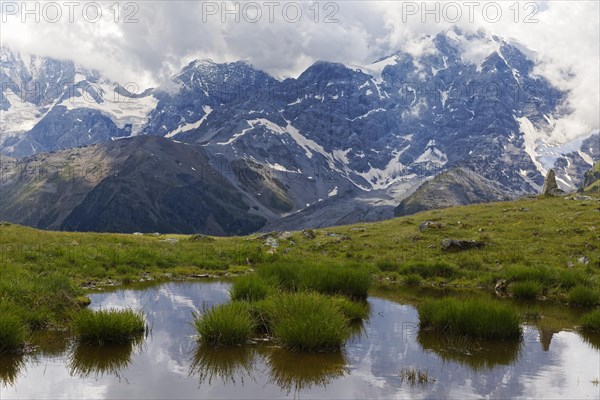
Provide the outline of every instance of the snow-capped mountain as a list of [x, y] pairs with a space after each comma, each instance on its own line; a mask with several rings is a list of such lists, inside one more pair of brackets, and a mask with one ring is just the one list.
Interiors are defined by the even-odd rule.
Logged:
[[91, 71], [77, 66], [70, 62], [32, 56], [23, 56], [3, 46], [0, 51], [0, 78], [2, 90], [0, 94], [0, 148], [3, 154], [20, 157], [37, 153], [104, 142], [113, 138], [128, 136], [138, 133], [147, 122], [147, 115], [156, 106], [156, 99], [151, 95], [151, 91], [135, 94], [113, 82], [103, 79], [97, 71]]
[[[100, 142], [126, 136], [153, 135], [202, 146], [214, 168], [246, 196], [254, 211], [272, 224], [289, 227], [330, 224], [391, 217], [395, 206], [426, 180], [453, 168], [468, 170], [504, 188], [509, 196], [540, 192], [546, 170], [555, 167], [559, 186], [574, 191], [594, 162], [600, 159], [600, 133], [568, 143], [554, 144], [547, 133], [564, 114], [568, 95], [534, 72], [535, 54], [519, 43], [486, 33], [469, 34], [453, 29], [434, 36], [425, 36], [403, 50], [363, 67], [318, 61], [296, 78], [278, 80], [244, 62], [220, 64], [208, 60], [191, 62], [168, 85], [134, 95], [101, 78], [98, 73], [78, 68], [71, 63], [33, 57], [24, 62], [22, 57], [5, 49], [2, 53], [2, 90], [2, 140], [0, 150], [7, 155], [21, 157], [36, 153]], [[48, 87], [53, 83], [63, 89], [54, 94], [16, 96], [12, 87]]]

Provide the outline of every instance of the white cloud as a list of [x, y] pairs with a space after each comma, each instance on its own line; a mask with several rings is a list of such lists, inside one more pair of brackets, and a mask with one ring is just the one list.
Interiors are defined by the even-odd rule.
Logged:
[[[132, 2], [140, 6], [134, 17], [139, 23], [115, 23], [112, 2], [100, 2], [103, 13], [102, 22], [90, 23], [83, 18], [80, 10], [75, 10], [73, 23], [69, 22], [66, 15], [57, 23], [33, 22], [30, 16], [25, 24], [16, 16], [3, 15], [2, 43], [28, 53], [73, 60], [83, 66], [100, 70], [107, 76], [119, 82], [134, 81], [143, 86], [160, 84], [194, 58], [210, 58], [219, 62], [243, 59], [277, 77], [294, 76], [318, 59], [362, 65], [401, 49], [416, 53], [428, 50], [413, 40], [424, 34], [435, 34], [454, 25], [443, 18], [454, 18], [456, 9], [448, 6], [451, 2], [427, 2], [428, 10], [438, 8], [440, 15], [438, 23], [434, 14], [423, 15], [422, 2], [362, 1], [314, 2], [282, 2], [274, 8], [273, 21], [269, 21], [269, 9], [266, 2], [257, 1], [263, 14], [257, 23], [246, 22], [243, 17], [252, 18], [253, 14], [239, 14], [240, 21], [236, 23], [234, 14], [207, 15], [204, 11], [221, 8], [222, 2], [160, 1]], [[502, 17], [497, 23], [486, 19], [483, 11], [486, 6], [489, 18], [495, 15], [493, 2], [482, 2], [473, 9], [473, 22], [469, 21], [467, 2], [454, 2], [463, 13], [457, 24], [462, 30], [475, 31], [481, 28], [503, 36], [515, 38], [537, 52], [542, 59], [535, 72], [548, 78], [561, 89], [570, 91], [569, 103], [573, 111], [570, 116], [557, 122], [553, 137], [561, 141], [587, 133], [600, 126], [599, 59], [599, 3], [595, 1], [539, 1], [534, 23], [525, 23], [524, 19], [533, 9], [530, 1], [519, 3], [518, 22], [515, 22], [514, 2], [496, 2], [502, 5]], [[301, 4], [302, 18], [293, 24], [289, 19], [295, 16], [296, 4]], [[122, 10], [126, 2], [121, 2], [120, 20], [134, 9]], [[470, 48], [469, 53], [476, 59], [483, 49]], [[325, 23], [327, 15], [339, 22]], [[229, 1], [227, 7], [234, 10], [234, 2]], [[416, 15], [412, 15], [413, 7], [417, 7]], [[247, 2], [238, 2], [241, 9]], [[319, 10], [317, 23], [315, 12]], [[288, 11], [286, 20], [283, 10]]]

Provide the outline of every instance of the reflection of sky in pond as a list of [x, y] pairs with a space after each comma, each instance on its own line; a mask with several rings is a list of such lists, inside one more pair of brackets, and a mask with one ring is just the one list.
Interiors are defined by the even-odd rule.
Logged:
[[[471, 356], [454, 356], [432, 338], [418, 338], [416, 324], [418, 320], [416, 311], [413, 307], [371, 297], [371, 318], [365, 325], [362, 335], [349, 341], [344, 355], [321, 360], [299, 356], [265, 345], [255, 346], [220, 356], [218, 352], [201, 354], [199, 367], [190, 372], [196, 349], [191, 313], [202, 308], [227, 301], [229, 283], [171, 283], [140, 291], [128, 290], [92, 295], [92, 308], [109, 308], [134, 307], [144, 311], [153, 330], [141, 348], [134, 351], [130, 361], [117, 376], [110, 374], [71, 376], [68, 355], [48, 357], [41, 355], [25, 361], [13, 385], [0, 385], [0, 398], [204, 398], [276, 398], [289, 397], [312, 398], [512, 398], [517, 397], [540, 398], [599, 398], [598, 388], [589, 381], [600, 377], [600, 353], [574, 332], [560, 332], [553, 335], [549, 351], [544, 351], [535, 328], [526, 327], [524, 343], [519, 348], [515, 347], [502, 359], [480, 350]], [[401, 381], [400, 372], [404, 367], [426, 370], [436, 383], [412, 386]], [[235, 381], [218, 378], [201, 380], [201, 371], [208, 371], [215, 375], [233, 370]]]

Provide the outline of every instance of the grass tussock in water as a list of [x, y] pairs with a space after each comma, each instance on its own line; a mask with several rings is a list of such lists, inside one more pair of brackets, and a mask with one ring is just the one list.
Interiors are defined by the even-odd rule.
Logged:
[[540, 293], [542, 289], [542, 285], [536, 281], [527, 280], [525, 281], [513, 283], [510, 287], [510, 291], [515, 298], [525, 300], [534, 300]]
[[304, 265], [300, 264], [296, 266], [280, 263], [277, 263], [261, 267], [258, 272], [259, 276], [272, 281], [282, 290], [287, 291], [296, 291], [300, 290], [313, 291], [329, 295], [340, 295], [355, 299], [366, 299], [370, 287], [372, 282], [370, 270], [364, 267], [348, 265]]
[[215, 306], [204, 310], [202, 314], [196, 315], [194, 324], [199, 336], [199, 341], [215, 346], [229, 346], [245, 344], [252, 336], [255, 330], [256, 325], [252, 317], [248, 303], [244, 302], [232, 302], [223, 305]]
[[129, 343], [144, 335], [148, 328], [141, 312], [134, 311], [129, 309], [123, 310], [110, 309], [106, 310], [92, 310], [86, 309], [79, 312], [73, 321], [74, 329], [80, 343], [92, 345], [101, 345], [124, 344]]
[[354, 322], [361, 321], [368, 318], [369, 314], [369, 304], [365, 301], [353, 301], [345, 297], [338, 296], [330, 298], [333, 303], [341, 312], [347, 319], [350, 322]]
[[569, 305], [587, 307], [596, 305], [599, 300], [599, 296], [598, 292], [590, 288], [583, 286], [576, 286], [569, 291], [568, 298]]
[[585, 314], [581, 317], [580, 322], [581, 327], [584, 331], [600, 333], [600, 308]]
[[333, 303], [330, 298], [317, 293], [300, 292], [273, 296], [270, 300], [272, 305], [269, 309], [274, 337], [286, 348], [293, 351], [311, 352], [320, 351], [336, 351], [342, 348], [350, 332], [347, 320], [338, 306]]
[[0, 354], [12, 352], [21, 348], [25, 342], [26, 330], [23, 323], [19, 317], [10, 313], [2, 313], [0, 316]]
[[418, 308], [421, 328], [431, 330], [450, 335], [465, 336], [478, 339], [518, 339], [521, 335], [521, 329], [519, 325], [519, 315], [517, 311], [509, 306], [483, 300], [461, 300], [448, 298], [424, 302]]
[[230, 290], [230, 298], [234, 301], [257, 301], [266, 298], [274, 289], [271, 283], [259, 276], [255, 275], [251, 275], [247, 276], [241, 277], [234, 282]]

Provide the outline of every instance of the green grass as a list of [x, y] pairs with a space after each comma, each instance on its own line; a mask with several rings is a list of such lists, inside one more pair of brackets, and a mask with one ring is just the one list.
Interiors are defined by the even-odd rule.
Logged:
[[329, 297], [314, 293], [298, 292], [300, 293], [289, 293], [276, 295], [271, 298], [273, 305], [270, 309], [274, 335], [277, 341], [281, 343], [284, 348], [294, 351], [308, 352], [323, 351], [336, 351], [341, 349], [349, 335], [348, 321], [338, 306], [333, 303]]
[[400, 270], [405, 274], [415, 274], [425, 279], [437, 277], [446, 278], [451, 278], [460, 275], [460, 272], [455, 267], [444, 262], [439, 262], [420, 262], [403, 265]]
[[25, 341], [26, 331], [23, 323], [19, 317], [13, 314], [3, 312], [0, 316], [0, 354], [13, 352], [23, 347]]
[[199, 336], [199, 341], [215, 346], [229, 346], [245, 344], [253, 335], [256, 325], [250, 311], [249, 305], [244, 302], [232, 302], [226, 304], [205, 309], [202, 314], [195, 316], [194, 324]]
[[[567, 201], [563, 198], [537, 197], [508, 202], [473, 205], [429, 211], [411, 216], [357, 226], [328, 227], [327, 232], [345, 236], [330, 236], [317, 229], [314, 236], [293, 232], [291, 240], [282, 239], [277, 252], [271, 255], [260, 234], [227, 238], [194, 237], [181, 235], [132, 235], [44, 231], [15, 225], [0, 225], [0, 304], [9, 304], [30, 331], [53, 326], [66, 327], [81, 306], [76, 299], [86, 293], [82, 286], [117, 284], [151, 278], [156, 281], [188, 277], [193, 274], [229, 275], [254, 270], [262, 279], [272, 277], [280, 289], [290, 291], [307, 289], [361, 298], [366, 294], [366, 274], [358, 279], [338, 275], [338, 271], [364, 269], [378, 284], [393, 288], [416, 284], [418, 275], [422, 287], [474, 288], [492, 292], [497, 281], [503, 278], [509, 282], [536, 281], [542, 284], [546, 298], [565, 301], [569, 290], [579, 285], [600, 290], [600, 255], [594, 247], [600, 238], [597, 221], [600, 203], [596, 201]], [[443, 253], [439, 242], [445, 238], [483, 240], [488, 244], [485, 248], [466, 252]], [[419, 231], [419, 224], [428, 219], [444, 224], [444, 228]], [[585, 255], [591, 262], [582, 266], [576, 259]], [[168, 238], [179, 239], [176, 243], [164, 242]], [[320, 270], [318, 278], [310, 274]], [[569, 237], [561, 241], [556, 237]]]
[[364, 301], [353, 301], [347, 298], [343, 297], [332, 297], [331, 300], [333, 303], [350, 322], [361, 321], [368, 318], [369, 314], [369, 304]]
[[94, 345], [126, 344], [134, 341], [145, 333], [148, 329], [145, 321], [143, 315], [139, 312], [130, 309], [122, 310], [111, 309], [94, 311], [86, 309], [79, 312], [74, 319], [73, 324], [75, 333], [80, 343]]
[[330, 266], [321, 265], [323, 266], [312, 266], [303, 268], [301, 274], [300, 287], [304, 290], [311, 290], [330, 295], [341, 295], [356, 299], [366, 299], [371, 285], [371, 276], [370, 271], [365, 268], [350, 266], [334, 265]]
[[585, 314], [581, 317], [580, 322], [581, 327], [584, 331], [600, 333], [600, 308]]
[[510, 285], [509, 289], [515, 298], [520, 299], [527, 300], [531, 300], [535, 299], [540, 293], [542, 289], [542, 285], [536, 281], [527, 280], [525, 281], [517, 282]]
[[413, 274], [415, 273], [404, 276], [403, 281], [404, 285], [411, 286], [420, 286], [423, 280], [420, 275], [416, 274]]
[[577, 286], [569, 291], [568, 297], [568, 301], [570, 305], [577, 306], [589, 307], [598, 304], [599, 298], [598, 292], [590, 288], [582, 286]]
[[250, 275], [248, 276], [241, 277], [235, 280], [230, 290], [230, 298], [234, 301], [257, 301], [266, 298], [273, 290], [273, 285], [272, 285], [264, 279], [256, 275]]
[[518, 339], [521, 335], [521, 329], [519, 325], [519, 315], [517, 311], [509, 306], [485, 300], [459, 300], [451, 298], [444, 298], [423, 303], [418, 308], [421, 328], [439, 332], [449, 335], [465, 336], [476, 339]]
[[276, 263], [260, 267], [258, 275], [274, 283], [283, 291], [295, 291], [300, 290], [317, 292], [329, 295], [341, 295], [356, 299], [366, 299], [372, 281], [371, 270], [362, 266], [337, 264], [330, 265], [302, 262], [295, 266], [288, 264]]

